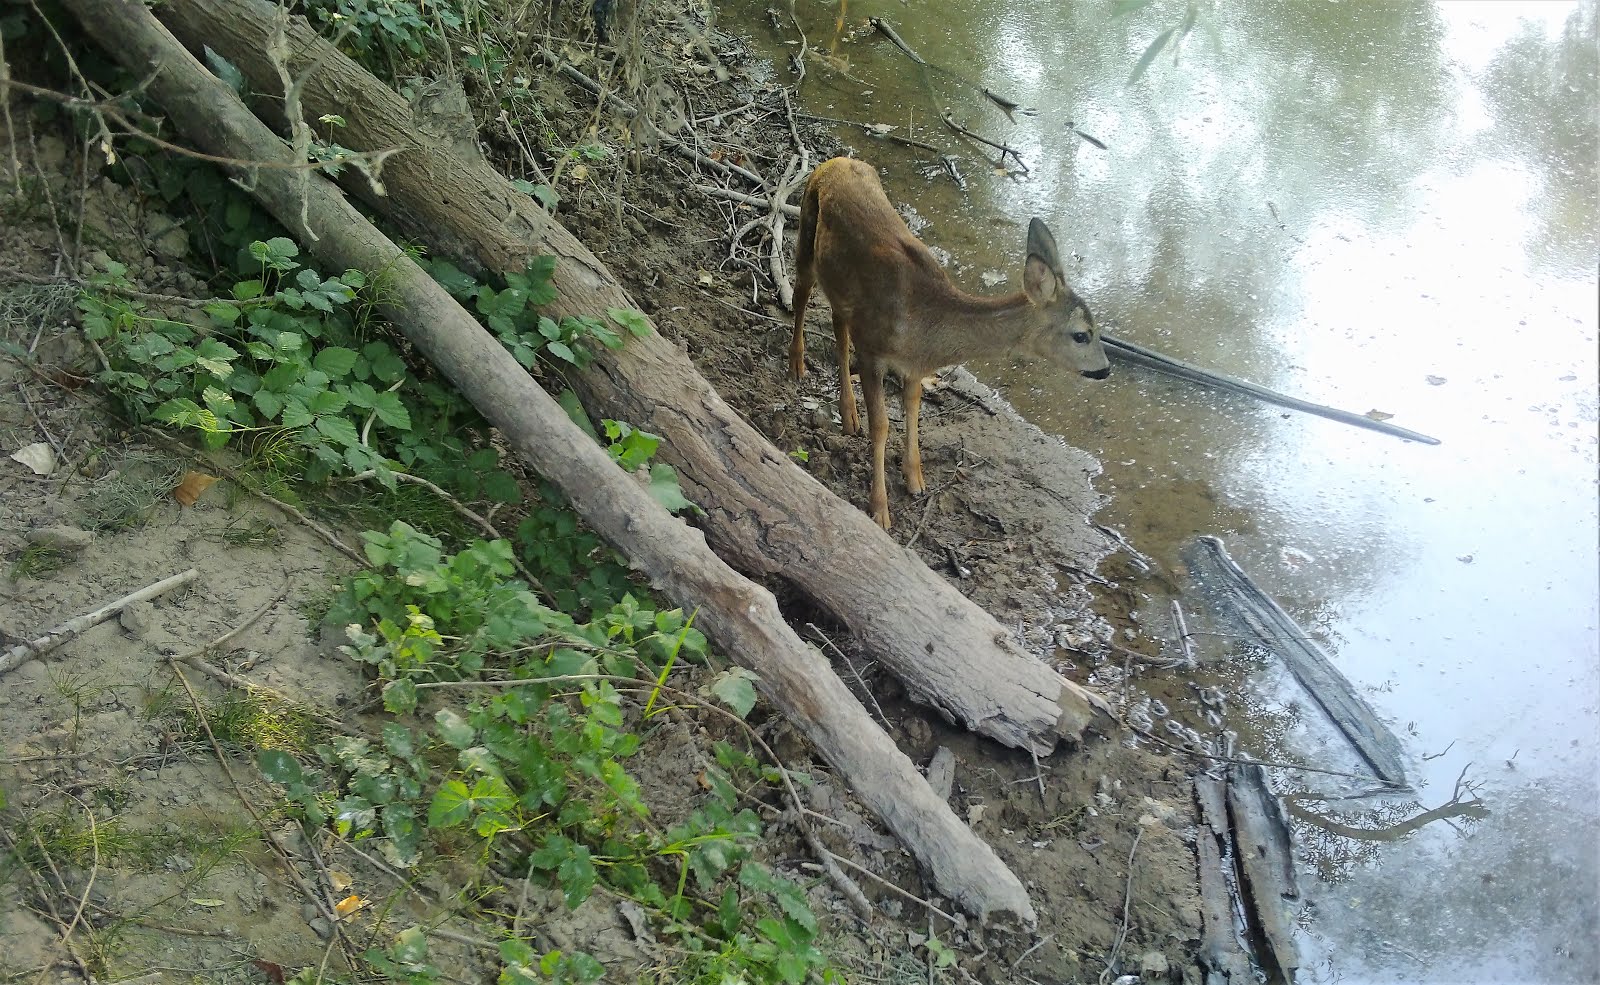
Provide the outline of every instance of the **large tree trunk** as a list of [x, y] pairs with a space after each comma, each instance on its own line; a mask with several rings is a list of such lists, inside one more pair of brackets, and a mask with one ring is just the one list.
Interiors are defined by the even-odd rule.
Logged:
[[[784, 621], [771, 594], [733, 571], [709, 549], [702, 534], [666, 513], [580, 429], [497, 342], [410, 258], [362, 217], [327, 180], [294, 168], [243, 166], [252, 192], [279, 221], [305, 235], [307, 249], [328, 267], [385, 273], [386, 316], [502, 431], [519, 456], [559, 487], [589, 524], [629, 557], [664, 594], [687, 609], [699, 609], [699, 623], [722, 650], [760, 674], [763, 690], [930, 871], [936, 888], [980, 918], [1001, 917], [1033, 925], [1037, 919], [1020, 880], [932, 792], [913, 764], [872, 721], [818, 652], [804, 644]], [[185, 50], [138, 0], [62, 0], [93, 38], [147, 87], [187, 138], [214, 155], [242, 161], [296, 164], [293, 153]]]
[[[652, 335], [616, 352], [602, 351], [591, 368], [576, 377], [586, 409], [598, 415], [627, 421], [664, 437], [660, 455], [678, 469], [687, 494], [707, 512], [702, 526], [719, 553], [743, 571], [785, 577], [850, 628], [877, 659], [903, 682], [911, 696], [1003, 744], [1048, 755], [1062, 736], [1075, 740], [1106, 706], [1101, 698], [1062, 677], [1018, 646], [1005, 628], [878, 528], [865, 514], [836, 497], [736, 415], [671, 341]], [[280, 76], [265, 54], [281, 27], [306, 119], [336, 112], [346, 121], [335, 136], [342, 145], [365, 151], [398, 149], [382, 172], [389, 198], [364, 195], [371, 204], [420, 234], [438, 253], [473, 258], [491, 271], [519, 271], [536, 254], [556, 255], [554, 314], [592, 314], [612, 307], [637, 308], [597, 258], [478, 155], [470, 130], [451, 118], [416, 113], [398, 95], [322, 40], [298, 17], [285, 22], [267, 0], [169, 0], [156, 9], [163, 21], [194, 50], [206, 44], [240, 68], [258, 92], [282, 93]]]

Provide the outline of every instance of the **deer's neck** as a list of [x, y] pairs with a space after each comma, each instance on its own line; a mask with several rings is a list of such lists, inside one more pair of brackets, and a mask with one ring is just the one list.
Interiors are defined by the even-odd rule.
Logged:
[[929, 370], [978, 358], [998, 356], [1014, 351], [1024, 344], [1034, 325], [1032, 304], [1022, 291], [996, 296], [971, 295], [946, 282], [942, 290], [931, 293], [921, 306], [919, 340]]

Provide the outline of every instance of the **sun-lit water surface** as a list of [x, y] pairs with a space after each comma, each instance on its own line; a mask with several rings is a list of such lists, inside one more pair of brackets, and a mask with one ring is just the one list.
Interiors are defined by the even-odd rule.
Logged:
[[[1243, 566], [1329, 647], [1339, 667], [1402, 738], [1423, 805], [1444, 803], [1465, 768], [1494, 814], [1464, 834], [1442, 825], [1307, 873], [1306, 982], [1599, 981], [1600, 648], [1597, 644], [1597, 367], [1596, 12], [1594, 3], [1203, 4], [1175, 59], [1169, 45], [1136, 83], [1127, 76], [1153, 38], [1183, 22], [1189, 5], [1159, 0], [1120, 18], [1109, 5], [996, 0], [966, 4], [881, 1], [848, 4], [848, 33], [834, 44], [851, 77], [814, 64], [802, 96], [808, 111], [891, 126], [956, 150], [972, 184], [964, 196], [923, 157], [848, 129], [840, 134], [883, 171], [889, 194], [931, 222], [920, 235], [957, 257], [956, 279], [978, 291], [982, 272], [1004, 272], [1017, 287], [1026, 218], [1038, 213], [1053, 225], [1075, 284], [1107, 326], [1176, 356], [1355, 412], [1380, 410], [1444, 443], [1430, 448], [1124, 371], [1100, 386], [1019, 365], [974, 366], [1035, 422], [1101, 457], [1110, 505], [1101, 516], [1168, 565], [1195, 533], [1219, 534]], [[1012, 124], [944, 73], [920, 71], [862, 23], [882, 15], [928, 60], [1041, 110]], [[976, 130], [1016, 147], [1030, 171], [997, 178], [937, 124], [943, 106]], [[812, 46], [828, 47], [837, 7], [801, 7]], [[1103, 150], [1071, 134], [1067, 122], [1107, 144]]]

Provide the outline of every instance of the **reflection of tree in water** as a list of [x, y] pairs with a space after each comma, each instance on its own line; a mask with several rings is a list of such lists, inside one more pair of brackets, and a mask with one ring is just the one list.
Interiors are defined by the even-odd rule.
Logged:
[[[1161, 166], [1117, 177], [1128, 219], [1157, 230], [1170, 226], [1182, 229], [1186, 248], [1174, 259], [1171, 243], [1162, 243], [1162, 269], [1188, 297], [1221, 287], [1234, 291], [1275, 287], [1280, 274], [1261, 254], [1269, 200], [1278, 203], [1287, 234], [1298, 237], [1327, 212], [1376, 226], [1405, 219], [1394, 205], [1449, 137], [1451, 87], [1440, 44], [1444, 28], [1432, 3], [1336, 4], [1270, 3], [1201, 5], [1198, 19], [1219, 38], [1215, 46], [1196, 39], [1203, 31], [1193, 31], [1177, 65], [1163, 55], [1131, 89], [1150, 98], [1127, 99], [1125, 111], [1140, 114], [1132, 123], [1152, 145], [1145, 159]], [[1079, 30], [1104, 36], [1087, 52], [1072, 52], [1072, 63], [1091, 79], [1123, 79], [1139, 46], [1185, 16], [1186, 3], [1154, 3], [1132, 17], [1108, 20], [1099, 8], [1073, 4], [1064, 12]], [[1180, 90], [1207, 93], [1248, 113], [1247, 127], [1229, 133], [1219, 145], [1199, 150], [1192, 132], [1173, 125], [1189, 94]], [[1219, 248], [1217, 235], [1231, 229], [1242, 237]], [[1098, 101], [1088, 86], [1080, 86], [1083, 104]], [[1000, 65], [1012, 55], [996, 50]], [[1234, 260], [1240, 269], [1218, 269]], [[1141, 259], [1154, 266], [1150, 250]]]
[[1274, 193], [1295, 203], [1300, 213], [1281, 217], [1292, 231], [1303, 231], [1324, 208], [1378, 226], [1397, 213], [1395, 201], [1425, 167], [1446, 136], [1451, 94], [1440, 43], [1445, 29], [1432, 2], [1328, 4], [1266, 2], [1231, 6], [1226, 58], [1247, 63], [1246, 75], [1261, 82], [1259, 124], [1263, 146], [1273, 149], [1269, 173]]
[[1531, 258], [1573, 276], [1592, 275], [1596, 259], [1595, 226], [1599, 206], [1596, 189], [1597, 138], [1594, 115], [1600, 100], [1600, 4], [1587, 0], [1568, 17], [1559, 37], [1548, 41], [1538, 25], [1529, 23], [1492, 59], [1483, 84], [1497, 126], [1488, 135], [1498, 144], [1507, 145], [1534, 170], [1542, 186], [1530, 200], [1540, 226], [1527, 248]]
[[[1520, 969], [1523, 982], [1592, 982], [1594, 969], [1600, 968], [1600, 947], [1595, 930], [1600, 921], [1595, 889], [1600, 873], [1593, 786], [1578, 791], [1549, 781], [1532, 782], [1491, 798], [1493, 813], [1463, 837], [1420, 834], [1399, 846], [1387, 846], [1381, 866], [1357, 865], [1349, 869], [1336, 899], [1322, 905], [1324, 916], [1346, 924], [1335, 932], [1336, 940], [1403, 941], [1418, 965], [1411, 970], [1414, 979], [1504, 981], [1507, 970]], [[1467, 968], [1479, 969], [1477, 978], [1466, 977]], [[1450, 977], [1454, 968], [1463, 969], [1459, 978]]]

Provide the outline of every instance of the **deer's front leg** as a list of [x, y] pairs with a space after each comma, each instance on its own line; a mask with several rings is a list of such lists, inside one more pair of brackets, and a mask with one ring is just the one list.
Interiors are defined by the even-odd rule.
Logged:
[[872, 452], [872, 473], [870, 499], [870, 510], [875, 521], [885, 530], [890, 529], [885, 473], [885, 456], [888, 431], [888, 418], [883, 389], [883, 366], [874, 361], [864, 359], [862, 369], [863, 394], [866, 404]]
[[914, 496], [921, 496], [926, 489], [923, 477], [918, 434], [918, 418], [922, 393], [922, 379], [917, 374], [908, 374], [903, 381], [902, 400], [906, 421], [906, 443], [902, 466], [908, 492]]

